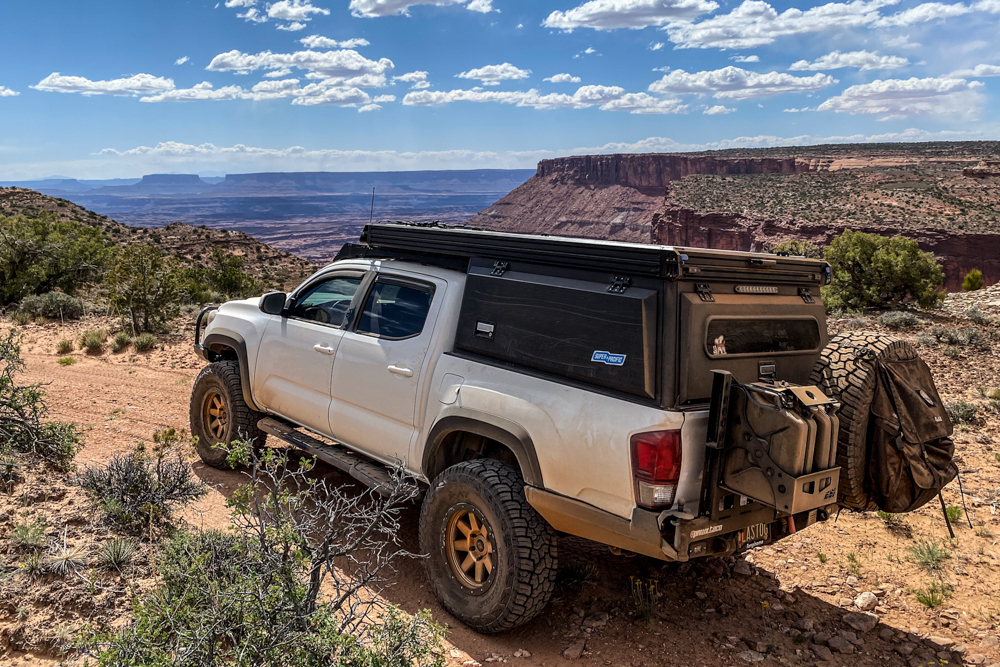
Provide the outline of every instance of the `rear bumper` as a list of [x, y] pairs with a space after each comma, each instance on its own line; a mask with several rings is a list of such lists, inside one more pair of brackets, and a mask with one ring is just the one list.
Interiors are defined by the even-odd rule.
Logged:
[[[671, 511], [654, 511], [634, 508], [630, 519], [623, 518], [579, 501], [531, 486], [525, 486], [527, 501], [555, 530], [591, 540], [624, 550], [667, 561], [687, 561], [693, 558], [712, 556], [727, 556], [752, 547], [774, 542], [827, 517], [826, 510], [813, 510], [790, 516], [778, 517], [773, 509], [757, 507], [744, 513], [734, 513], [726, 518], [714, 521], [707, 517], [690, 518]], [[740, 539], [743, 529], [763, 525], [768, 527], [766, 539]]]

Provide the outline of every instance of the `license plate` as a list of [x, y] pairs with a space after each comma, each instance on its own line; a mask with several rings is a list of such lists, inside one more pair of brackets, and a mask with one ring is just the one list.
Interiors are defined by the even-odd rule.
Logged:
[[760, 546], [766, 543], [770, 540], [770, 523], [762, 523], [750, 526], [738, 532], [738, 548], [742, 550]]

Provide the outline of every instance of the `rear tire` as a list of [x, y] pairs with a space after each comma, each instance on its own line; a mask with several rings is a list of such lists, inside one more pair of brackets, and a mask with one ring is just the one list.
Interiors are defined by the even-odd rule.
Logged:
[[910, 359], [918, 355], [909, 342], [891, 336], [870, 332], [850, 332], [833, 337], [817, 362], [811, 376], [811, 382], [819, 387], [828, 396], [841, 402], [837, 463], [841, 468], [838, 502], [842, 505], [861, 510], [877, 509], [866, 488], [870, 435], [869, 423], [870, 411], [877, 384], [874, 360]]
[[251, 409], [244, 400], [238, 361], [231, 360], [211, 363], [203, 369], [197, 378], [193, 387], [189, 411], [192, 435], [197, 437], [196, 449], [202, 461], [213, 468], [232, 469], [227, 460], [226, 448], [234, 439], [252, 441], [255, 447], [261, 447], [265, 444], [267, 435], [257, 427], [257, 422], [267, 415]]
[[460, 463], [445, 470], [433, 482], [423, 502], [419, 526], [421, 551], [427, 555], [424, 564], [432, 588], [443, 605], [463, 623], [482, 633], [495, 633], [509, 630], [529, 621], [546, 606], [554, 589], [557, 569], [555, 535], [549, 526], [526, 501], [522, 475], [509, 464], [489, 458]]

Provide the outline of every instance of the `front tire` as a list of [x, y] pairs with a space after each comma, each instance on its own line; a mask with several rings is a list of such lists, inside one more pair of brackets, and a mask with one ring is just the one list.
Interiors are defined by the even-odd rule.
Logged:
[[257, 427], [257, 422], [266, 415], [250, 409], [243, 396], [239, 365], [238, 361], [218, 361], [210, 364], [203, 369], [197, 378], [193, 387], [189, 411], [192, 435], [197, 437], [196, 449], [202, 461], [213, 468], [230, 469], [225, 448], [235, 439], [252, 441], [255, 447], [263, 447], [267, 435]]
[[557, 569], [555, 535], [549, 526], [527, 502], [524, 492], [524, 481], [519, 472], [508, 464], [489, 458], [460, 463], [445, 470], [433, 482], [423, 502], [420, 518], [420, 548], [427, 556], [424, 563], [431, 586], [440, 601], [458, 619], [478, 632], [495, 633], [511, 629], [528, 621], [542, 611], [553, 593]]

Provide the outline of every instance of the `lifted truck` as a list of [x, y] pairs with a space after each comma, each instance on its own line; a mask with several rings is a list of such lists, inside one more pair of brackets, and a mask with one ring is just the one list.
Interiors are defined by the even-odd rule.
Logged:
[[[372, 224], [330, 264], [287, 295], [279, 292], [206, 309], [198, 319], [195, 348], [208, 362], [193, 388], [190, 415], [201, 458], [210, 466], [225, 466], [225, 453], [216, 446], [242, 436], [262, 445], [269, 434], [302, 448], [377, 489], [387, 489], [393, 465], [427, 485], [420, 516], [420, 546], [431, 585], [447, 610], [482, 633], [504, 631], [525, 622], [543, 610], [555, 586], [557, 533], [582, 537], [669, 562], [732, 554], [781, 539], [835, 513], [839, 503], [862, 508], [870, 506], [865, 485], [867, 414], [875, 377], [848, 358], [859, 346], [888, 357], [913, 353], [902, 341], [875, 335], [829, 341], [819, 289], [831, 276], [826, 262], [796, 257], [511, 234], [422, 225]], [[853, 381], [850, 412], [838, 416], [838, 395]]]

